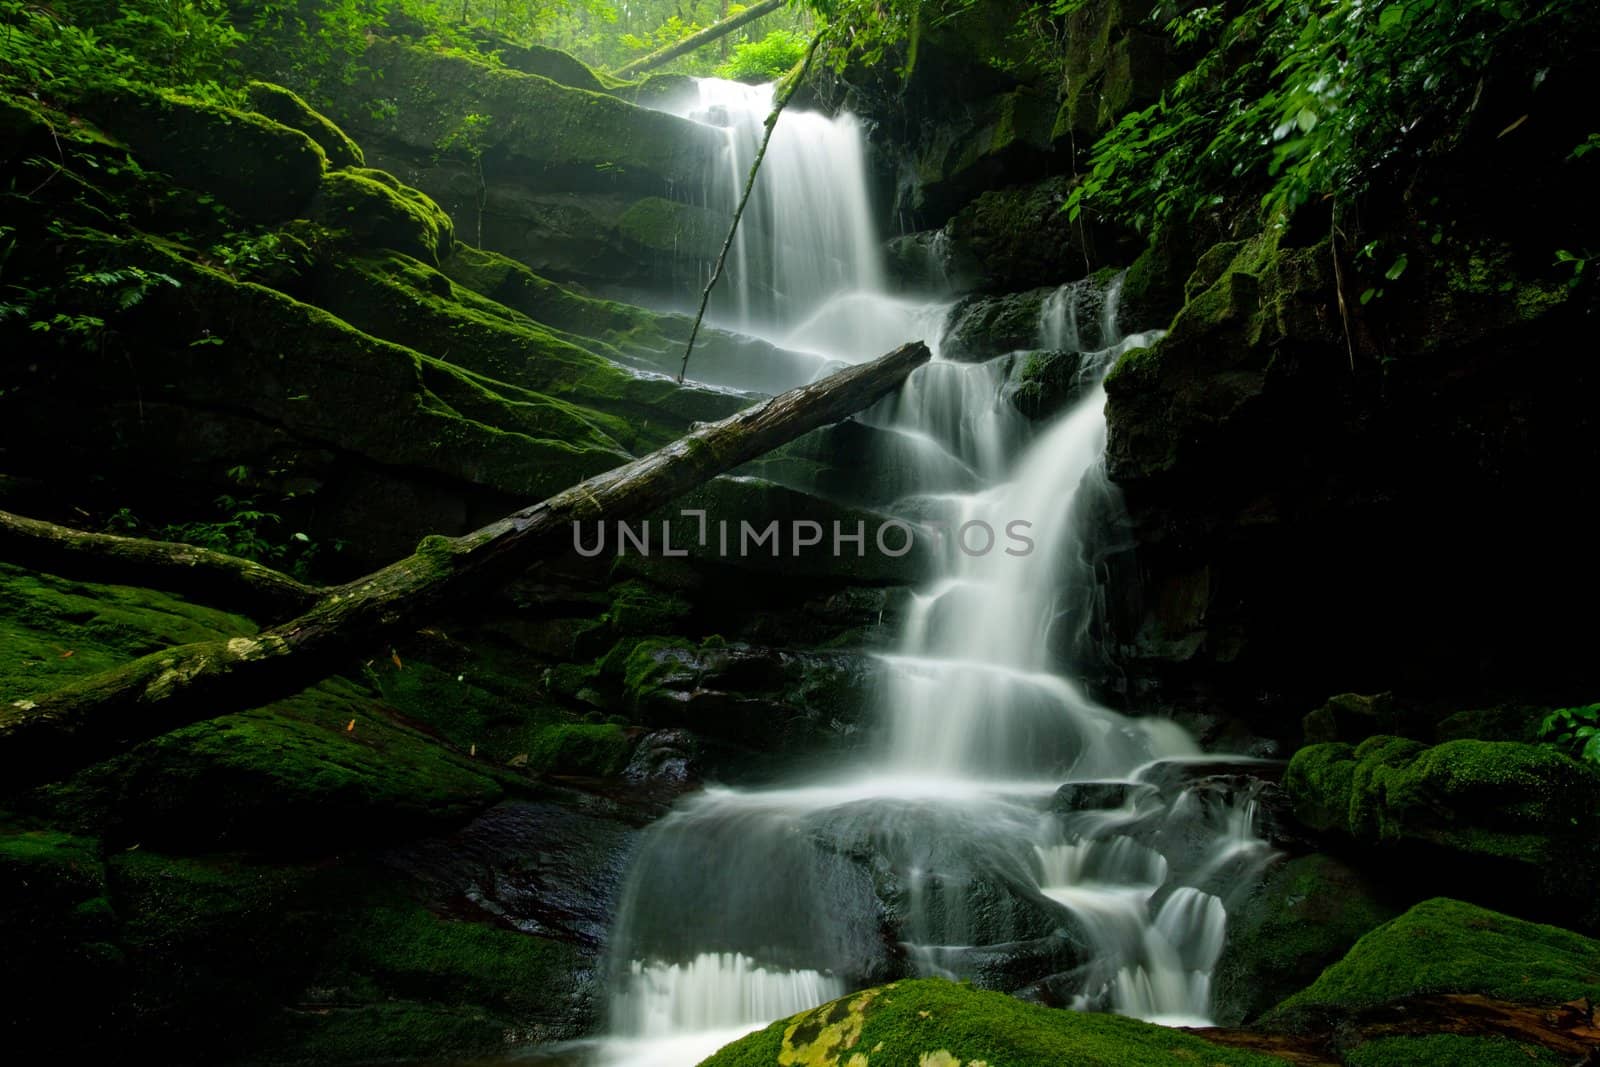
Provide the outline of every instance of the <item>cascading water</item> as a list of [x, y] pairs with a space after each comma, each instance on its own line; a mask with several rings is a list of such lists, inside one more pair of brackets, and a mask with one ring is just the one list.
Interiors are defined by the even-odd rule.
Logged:
[[[1164, 1022], [1201, 1023], [1209, 1016], [1209, 977], [1225, 938], [1224, 892], [1266, 858], [1266, 846], [1252, 834], [1249, 802], [1189, 783], [1186, 770], [1205, 760], [1184, 730], [1166, 720], [1130, 718], [1100, 706], [1054, 669], [1052, 649], [1087, 632], [1094, 594], [1093, 568], [1073, 530], [1077, 510], [1112, 493], [1103, 473], [1105, 372], [1120, 353], [1152, 339], [1117, 330], [1116, 288], [1077, 282], [1046, 300], [1039, 325], [1041, 347], [1081, 352], [1082, 394], [1070, 410], [1036, 433], [1007, 399], [1011, 358], [970, 365], [936, 359], [863, 417], [887, 444], [880, 461], [906, 464], [919, 491], [895, 504], [900, 515], [944, 530], [939, 574], [912, 601], [897, 650], [883, 657], [877, 734], [849, 771], [767, 790], [708, 789], [686, 799], [646, 833], [630, 870], [610, 942], [612, 997], [604, 1063], [690, 1065], [741, 1033], [849, 990], [909, 973], [954, 976], [1009, 990], [1029, 983], [1049, 998]], [[740, 252], [743, 292], [736, 302], [750, 325], [840, 360], [859, 360], [915, 337], [949, 306], [896, 300], [881, 294], [868, 216], [859, 132], [852, 120], [786, 112], [761, 173], [773, 183]], [[729, 128], [728, 181], [749, 162], [738, 147], [758, 134], [770, 93], [703, 81], [691, 115]], [[848, 332], [857, 313], [896, 333], [843, 344], [820, 324]], [[834, 206], [826, 222], [813, 215], [819, 198]]]
[[[723, 327], [758, 334], [781, 345], [852, 363], [866, 360], [928, 332], [942, 320], [944, 306], [888, 295], [866, 175], [865, 144], [859, 121], [847, 113], [836, 117], [786, 108], [769, 145], [710, 307], [710, 319]], [[732, 216], [761, 143], [774, 100], [774, 85], [755, 86], [709, 78], [696, 80], [694, 94], [666, 103], [671, 113], [724, 130], [725, 142], [719, 154], [705, 161], [703, 185], [692, 195], [719, 222]], [[708, 277], [713, 263], [703, 262], [696, 296]]]

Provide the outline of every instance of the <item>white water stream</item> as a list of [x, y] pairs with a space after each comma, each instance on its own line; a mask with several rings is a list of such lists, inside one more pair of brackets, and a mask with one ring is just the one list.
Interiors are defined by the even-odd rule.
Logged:
[[[875, 744], [832, 777], [763, 790], [710, 789], [687, 798], [648, 831], [632, 864], [612, 937], [609, 1037], [599, 1044], [601, 1063], [687, 1067], [746, 1031], [859, 987], [905, 974], [943, 974], [1009, 990], [1033, 982], [1074, 1006], [1172, 1023], [1204, 1023], [1210, 1011], [1209, 979], [1227, 930], [1222, 892], [1265, 858], [1246, 800], [1188, 787], [1176, 761], [1203, 759], [1190, 736], [1169, 721], [1127, 717], [1099, 705], [1054, 669], [1052, 650], [1089, 627], [1093, 604], [1093, 570], [1073, 529], [1075, 512], [1112, 490], [1103, 475], [1105, 372], [1121, 352], [1152, 339], [1119, 331], [1115, 288], [1084, 282], [1061, 287], [1042, 307], [1039, 346], [1084, 352], [1082, 398], [1052, 422], [1035, 430], [1005, 398], [1011, 359], [969, 365], [937, 359], [862, 418], [894, 445], [872, 461], [905, 464], [919, 492], [896, 506], [922, 522], [985, 523], [1000, 536], [1021, 521], [1033, 550], [970, 555], [946, 536], [939, 570], [913, 599], [896, 652], [885, 657]], [[935, 345], [949, 303], [907, 300], [884, 292], [858, 122], [789, 110], [779, 122], [729, 267], [719, 320], [833, 361], [857, 362], [919, 337]], [[731, 213], [770, 108], [771, 90], [706, 80], [682, 115], [727, 129], [726, 153], [706, 163], [705, 204]], [[1079, 783], [1074, 801], [1056, 795], [1063, 783]]]

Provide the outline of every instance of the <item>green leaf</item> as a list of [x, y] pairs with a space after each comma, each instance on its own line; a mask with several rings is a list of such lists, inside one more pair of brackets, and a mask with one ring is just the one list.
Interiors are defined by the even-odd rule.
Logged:
[[1402, 253], [1385, 273], [1385, 279], [1392, 281], [1398, 280], [1404, 273], [1408, 265], [1408, 256]]

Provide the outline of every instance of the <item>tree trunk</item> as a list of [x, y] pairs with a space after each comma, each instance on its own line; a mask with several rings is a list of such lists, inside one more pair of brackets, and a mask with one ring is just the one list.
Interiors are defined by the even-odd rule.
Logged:
[[730, 18], [718, 22], [676, 43], [634, 60], [612, 71], [615, 77], [626, 78], [662, 65], [680, 56], [696, 50], [757, 19], [778, 10], [785, 0], [762, 0]]
[[696, 486], [823, 425], [837, 422], [883, 397], [930, 357], [926, 345], [916, 341], [877, 359], [788, 392], [718, 422], [702, 425], [672, 444], [459, 538], [427, 537], [413, 555], [348, 584], [326, 590], [301, 616], [252, 637], [177, 646], [83, 679], [61, 689], [0, 707], [0, 781], [12, 786], [47, 780], [108, 757], [129, 745], [193, 722], [282, 699], [337, 671], [375, 643], [414, 629], [419, 622], [469, 593], [510, 579], [535, 561], [558, 553], [572, 541], [574, 523], [623, 519], [657, 510]]
[[0, 511], [0, 560], [28, 568], [93, 581], [142, 586], [171, 591], [199, 601], [265, 619], [287, 618], [313, 605], [322, 592], [261, 564], [191, 545], [85, 532]]

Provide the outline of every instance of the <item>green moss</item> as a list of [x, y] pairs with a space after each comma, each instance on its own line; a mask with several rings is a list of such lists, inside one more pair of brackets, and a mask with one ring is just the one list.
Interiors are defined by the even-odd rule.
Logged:
[[1555, 1004], [1586, 997], [1600, 999], [1600, 942], [1560, 928], [1523, 921], [1456, 900], [1437, 898], [1421, 903], [1362, 937], [1344, 958], [1328, 968], [1310, 986], [1286, 1000], [1262, 1021], [1269, 1024], [1286, 1020], [1292, 1012], [1316, 1006], [1351, 1009], [1422, 994], [1469, 993], [1520, 1003]]
[[1304, 747], [1295, 752], [1285, 773], [1284, 786], [1292, 801], [1296, 815], [1302, 822], [1316, 830], [1343, 830], [1348, 824], [1351, 782], [1354, 771], [1354, 749], [1346, 743], [1326, 743]]
[[47, 916], [78, 908], [86, 908], [76, 917], [94, 922], [104, 916], [105, 877], [98, 840], [49, 829], [31, 829], [0, 820], [0, 929], [5, 931], [8, 942], [36, 937], [53, 923]]
[[216, 196], [240, 215], [262, 221], [281, 221], [301, 215], [320, 185], [328, 161], [322, 149], [304, 133], [263, 116], [183, 96], [175, 91], [128, 91], [86, 102], [84, 111], [128, 144], [145, 165], [167, 172], [184, 185]]
[[672, 632], [692, 613], [693, 608], [688, 600], [672, 593], [658, 590], [642, 582], [629, 580], [620, 584], [612, 589], [613, 601], [606, 618], [615, 632], [623, 634], [646, 634]]
[[489, 925], [442, 918], [396, 894], [378, 894], [345, 921], [321, 950], [310, 984], [310, 1009], [288, 1013], [271, 1060], [318, 1063], [392, 1061], [499, 1051], [513, 1032], [526, 1041], [544, 1038], [540, 1024], [559, 1019], [584, 982], [585, 961], [572, 946]]
[[645, 197], [632, 204], [618, 222], [619, 232], [628, 240], [649, 252], [709, 260], [716, 258], [727, 230], [727, 219], [709, 210], [659, 197]]
[[[447, 363], [445, 357], [469, 359], [473, 332], [417, 334], [409, 339], [433, 342], [437, 357], [360, 332], [332, 314], [262, 286], [240, 283], [147, 239], [84, 235], [71, 254], [111, 266], [130, 264], [171, 275], [183, 284], [147, 295], [139, 313], [161, 326], [141, 334], [140, 382], [162, 399], [162, 418], [127, 427], [126, 438], [201, 442], [215, 449], [219, 409], [288, 435], [314, 449], [332, 449], [461, 490], [477, 486], [521, 500], [538, 499], [626, 460], [629, 454], [598, 427], [608, 421], [591, 410]], [[96, 391], [100, 376], [120, 384], [120, 356], [107, 352], [102, 367], [85, 365], [73, 380], [76, 406], [98, 401], [108, 420], [125, 419], [121, 384]], [[423, 292], [399, 286], [392, 300], [372, 308], [375, 326], [422, 302]], [[249, 458], [225, 449], [211, 461], [218, 470]], [[395, 254], [396, 263], [445, 282], [421, 262]], [[8, 397], [11, 412], [31, 413], [17, 398]], [[395, 513], [392, 522], [415, 522], [415, 516]], [[214, 338], [221, 344], [196, 346], [196, 338]], [[129, 469], [127, 478], [136, 485], [140, 472]], [[641, 412], [638, 421], [650, 429], [651, 418]], [[521, 364], [536, 363], [523, 348]]]
[[436, 265], [454, 246], [454, 225], [448, 214], [423, 193], [406, 186], [384, 171], [352, 167], [325, 175], [318, 195], [311, 208], [313, 220], [323, 225], [349, 231], [363, 247], [395, 250]]
[[143, 848], [115, 853], [108, 866], [117, 906], [125, 917], [121, 937], [131, 949], [172, 954], [184, 946], [220, 952], [239, 951], [243, 937], [271, 938], [287, 904], [314, 873], [306, 868], [257, 863], [242, 855], [189, 858], [162, 855]]
[[1547, 709], [1515, 705], [1503, 705], [1489, 708], [1464, 710], [1449, 714], [1435, 725], [1435, 739], [1439, 742], [1466, 739], [1531, 743], [1537, 740], [1538, 727]]
[[1212, 978], [1217, 1022], [1223, 1026], [1248, 1022], [1315, 979], [1324, 968], [1340, 959], [1361, 936], [1396, 915], [1399, 909], [1387, 901], [1371, 882], [1337, 860], [1322, 854], [1293, 857], [1275, 867], [1247, 904], [1230, 910], [1227, 946]]
[[736, 411], [743, 401], [729, 394], [679, 386], [664, 377], [641, 377], [602, 355], [565, 339], [522, 314], [458, 285], [418, 261], [399, 255], [352, 260], [338, 265], [326, 298], [331, 308], [355, 325], [451, 361], [489, 379], [529, 391], [520, 397], [524, 419], [550, 419], [548, 431], [536, 424], [531, 428], [594, 447], [617, 446], [646, 451], [676, 439], [695, 421], [715, 420]]
[[77, 582], [0, 564], [0, 701], [7, 702], [55, 688], [75, 678], [109, 668], [168, 646], [255, 634], [256, 626], [243, 617], [192, 604], [160, 592], [130, 587]]
[[721, 1050], [704, 1062], [704, 1067], [990, 1067], [1037, 1067], [1046, 1063], [1090, 1067], [1165, 1067], [1182, 1062], [1213, 1067], [1274, 1064], [1277, 1059], [1219, 1046], [1181, 1032], [1117, 1016], [1064, 1011], [1025, 1003], [1008, 996], [937, 979], [904, 981], [856, 993], [776, 1023]]
[[601, 663], [602, 673], [613, 673], [619, 660], [625, 698], [634, 708], [650, 704], [660, 694], [661, 684], [665, 679], [682, 673], [685, 668], [682, 654], [694, 653], [694, 644], [679, 638], [649, 638], [651, 639], [621, 641]]
[[561, 723], [540, 728], [528, 735], [527, 768], [534, 773], [575, 774], [602, 777], [618, 774], [626, 765], [632, 746], [620, 725], [609, 723]]
[[[449, 54], [379, 38], [363, 54], [363, 75], [338, 91], [333, 111], [345, 127], [364, 138], [379, 136], [417, 152], [432, 155], [468, 112], [488, 116], [480, 131], [481, 147], [505, 169], [537, 175], [549, 185], [581, 188], [584, 181], [654, 193], [673, 181], [685, 187], [699, 179], [697, 164], [721, 142], [719, 133], [667, 114], [633, 106], [605, 93], [566, 86], [544, 77], [502, 67], [492, 67], [460, 53]], [[388, 103], [381, 111], [370, 106], [375, 99]]]
[[1546, 1049], [1498, 1036], [1471, 1036], [1452, 1034], [1389, 1037], [1365, 1043], [1345, 1054], [1344, 1061], [1347, 1067], [1463, 1067], [1556, 1067], [1567, 1063], [1568, 1059]]
[[335, 168], [364, 166], [365, 160], [361, 148], [332, 122], [307, 104], [295, 92], [279, 85], [253, 80], [246, 87], [247, 99], [255, 111], [281, 124], [306, 134], [322, 149], [330, 165]]
[[1379, 735], [1353, 749], [1343, 744], [1311, 745], [1296, 752], [1283, 780], [1299, 818], [1316, 829], [1341, 831], [1368, 845], [1424, 844], [1483, 861], [1499, 861], [1521, 869], [1547, 892], [1563, 895], [1562, 883], [1579, 884], [1596, 862], [1587, 829], [1600, 805], [1600, 773], [1544, 746], [1462, 739], [1427, 747], [1409, 739]]
[[246, 846], [273, 853], [311, 854], [355, 842], [366, 844], [457, 824], [501, 798], [502, 786], [490, 770], [461, 753], [444, 748], [431, 734], [388, 717], [364, 688], [336, 678], [279, 704], [192, 724], [149, 741], [37, 793], [35, 804], [73, 826], [102, 829], [112, 839], [182, 849]]

